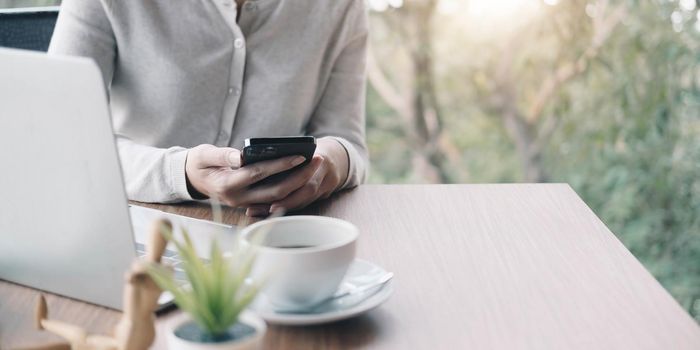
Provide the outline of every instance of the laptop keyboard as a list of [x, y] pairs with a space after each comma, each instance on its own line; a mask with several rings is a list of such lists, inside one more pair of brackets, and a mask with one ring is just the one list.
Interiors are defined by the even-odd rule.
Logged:
[[[180, 258], [177, 252], [172, 250], [166, 249], [163, 253], [161, 260], [161, 262], [173, 267], [174, 271], [174, 277], [176, 281], [181, 282], [186, 282], [186, 274], [182, 266], [183, 262]], [[142, 257], [146, 255], [146, 246], [141, 243], [135, 243], [136, 251], [138, 257]]]

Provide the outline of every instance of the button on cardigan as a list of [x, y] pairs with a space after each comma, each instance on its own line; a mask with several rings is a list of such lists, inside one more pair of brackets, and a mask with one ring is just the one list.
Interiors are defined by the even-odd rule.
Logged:
[[343, 187], [352, 187], [364, 181], [368, 166], [364, 124], [367, 36], [367, 16], [363, 0], [247, 0], [239, 15], [234, 0], [64, 0], [49, 49], [50, 54], [84, 56], [94, 59], [102, 73], [109, 96], [111, 115], [129, 199], [150, 202], [173, 202], [191, 199], [186, 187], [185, 162], [188, 148], [205, 143], [241, 149], [247, 137], [306, 135], [334, 137], [344, 146], [350, 160], [348, 178]]

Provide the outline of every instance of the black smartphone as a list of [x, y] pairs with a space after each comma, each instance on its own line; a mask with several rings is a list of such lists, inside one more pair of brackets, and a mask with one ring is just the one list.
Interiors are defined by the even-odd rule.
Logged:
[[274, 137], [252, 138], [246, 139], [242, 157], [243, 166], [266, 160], [271, 160], [288, 156], [299, 155], [306, 157], [305, 162], [291, 169], [271, 176], [258, 183], [269, 183], [278, 181], [286, 176], [297, 168], [304, 166], [310, 162], [316, 149], [316, 139], [312, 136], [293, 136], [289, 137]]

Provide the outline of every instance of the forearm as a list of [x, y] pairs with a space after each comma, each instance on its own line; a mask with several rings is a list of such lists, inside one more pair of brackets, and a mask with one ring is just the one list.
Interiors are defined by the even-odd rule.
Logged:
[[117, 142], [128, 198], [135, 201], [166, 203], [183, 201], [192, 199], [187, 189], [185, 170], [185, 164], [188, 150], [181, 147], [173, 147], [165, 149], [141, 145], [125, 138], [118, 138]]
[[351, 22], [346, 38], [346, 45], [335, 61], [332, 73], [323, 93], [323, 97], [317, 106], [314, 114], [308, 126], [307, 132], [318, 137], [332, 137], [342, 146], [347, 166], [346, 171], [343, 175], [344, 180], [338, 189], [343, 189], [357, 186], [366, 180], [369, 166], [367, 146], [365, 140], [365, 106], [366, 84], [366, 60], [368, 40], [367, 33], [367, 19], [363, 4], [359, 2], [348, 17]]

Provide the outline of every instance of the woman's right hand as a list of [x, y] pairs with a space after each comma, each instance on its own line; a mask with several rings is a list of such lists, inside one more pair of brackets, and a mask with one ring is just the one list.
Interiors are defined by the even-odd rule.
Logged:
[[290, 169], [304, 162], [305, 158], [301, 156], [291, 156], [242, 166], [241, 152], [235, 148], [219, 147], [204, 144], [191, 148], [188, 152], [185, 169], [192, 198], [203, 199], [207, 197], [215, 197], [224, 204], [234, 207], [243, 207], [263, 203], [271, 203], [284, 197], [306, 184], [320, 165], [320, 161], [315, 159], [310, 163], [291, 173], [287, 179], [273, 186], [261, 186], [250, 188], [251, 185], [274, 174]]

